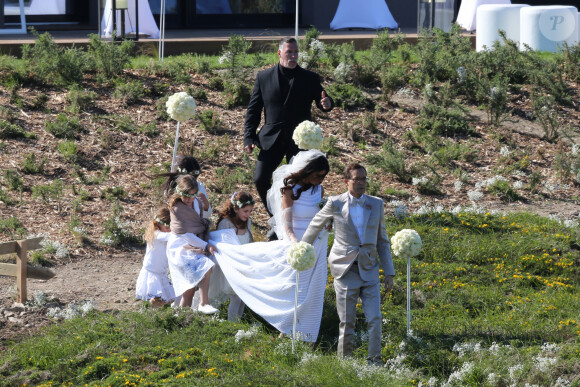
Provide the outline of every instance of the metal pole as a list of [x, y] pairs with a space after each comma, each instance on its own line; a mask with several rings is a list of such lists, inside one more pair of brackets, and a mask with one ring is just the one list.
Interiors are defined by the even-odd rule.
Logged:
[[172, 160], [171, 165], [171, 171], [172, 173], [176, 171], [177, 164], [176, 161], [177, 151], [178, 147], [179, 135], [180, 127], [180, 123], [178, 120], [177, 125], [176, 134], [174, 143], [174, 147]]
[[298, 28], [299, 10], [299, 0], [296, 0], [295, 17], [295, 38], [298, 42]]
[[160, 62], [163, 62], [164, 55], [164, 51], [165, 29], [165, 0], [161, 0], [160, 17], [160, 28], [159, 49], [159, 58]]
[[294, 314], [293, 320], [292, 339], [292, 351], [294, 354], [295, 348], [296, 330], [297, 322], [297, 318], [298, 296], [299, 276], [299, 272], [300, 271], [296, 270], [296, 282], [295, 293]]
[[407, 335], [409, 336], [411, 332], [410, 326], [411, 312], [411, 302], [410, 304], [411, 296], [411, 282], [410, 278], [411, 272], [411, 259], [409, 256], [407, 263]]

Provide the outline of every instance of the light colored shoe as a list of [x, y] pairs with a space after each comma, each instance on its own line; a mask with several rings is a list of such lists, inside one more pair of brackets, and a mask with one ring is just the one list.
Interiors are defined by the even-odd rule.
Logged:
[[219, 312], [219, 310], [215, 308], [211, 305], [210, 304], [202, 305], [201, 304], [198, 306], [198, 310], [200, 313], [207, 314], [214, 314]]

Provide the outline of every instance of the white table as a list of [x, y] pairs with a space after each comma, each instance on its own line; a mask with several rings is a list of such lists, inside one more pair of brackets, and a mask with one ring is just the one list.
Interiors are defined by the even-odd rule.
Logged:
[[[159, 38], [159, 29], [155, 21], [148, 0], [138, 0], [139, 20], [139, 34], [144, 34], [151, 38]], [[117, 36], [121, 36], [121, 11], [117, 9], [116, 20], [117, 25], [115, 29], [113, 26], [112, 9], [112, 0], [107, 0], [103, 11], [101, 23], [101, 37], [111, 37], [114, 28], [117, 32]], [[136, 19], [135, 0], [128, 0], [128, 9], [122, 12], [127, 12], [125, 24], [125, 34], [135, 32], [136, 28]]]
[[511, 4], [511, 0], [462, 0], [458, 15], [456, 22], [460, 26], [468, 31], [472, 31], [476, 30], [476, 13], [477, 9], [480, 5], [489, 4]]
[[399, 27], [389, 10], [385, 0], [340, 0], [337, 10], [330, 26], [333, 30], [348, 28], [359, 28], [378, 29], [387, 28], [394, 29]]

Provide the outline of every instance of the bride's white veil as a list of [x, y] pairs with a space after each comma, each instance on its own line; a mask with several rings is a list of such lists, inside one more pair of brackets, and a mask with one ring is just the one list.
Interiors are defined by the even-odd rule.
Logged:
[[267, 202], [268, 210], [274, 215], [269, 221], [270, 226], [275, 230], [279, 239], [286, 239], [285, 232], [282, 227], [283, 223], [281, 218], [282, 216], [282, 195], [280, 190], [284, 185], [283, 180], [291, 174], [300, 171], [311, 161], [321, 156], [326, 157], [324, 153], [315, 149], [305, 151], [301, 151], [290, 160], [290, 163], [281, 166], [276, 169], [273, 174], [273, 182], [272, 186], [267, 193]]

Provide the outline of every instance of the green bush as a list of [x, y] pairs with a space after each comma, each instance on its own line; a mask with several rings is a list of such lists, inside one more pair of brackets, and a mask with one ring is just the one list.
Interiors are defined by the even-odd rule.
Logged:
[[34, 45], [22, 45], [22, 57], [28, 64], [28, 68], [36, 80], [42, 83], [51, 84], [64, 84], [77, 83], [81, 82], [86, 64], [86, 56], [84, 52], [74, 47], [68, 48], [56, 44], [49, 33], [39, 34], [34, 32], [36, 39]]
[[211, 134], [216, 134], [220, 133], [223, 129], [223, 123], [218, 114], [214, 110], [208, 109], [210, 110], [205, 110], [198, 114], [197, 115], [201, 127], [207, 132]]
[[14, 216], [11, 216], [5, 219], [0, 219], [0, 234], [8, 235], [9, 238], [13, 240], [21, 239], [29, 233], [24, 227], [20, 221]]
[[407, 157], [396, 148], [395, 144], [388, 142], [386, 142], [383, 146], [380, 154], [371, 154], [367, 156], [367, 162], [372, 165], [385, 171], [394, 174], [400, 182], [408, 183], [411, 181], [413, 174], [413, 169], [408, 167]]
[[70, 89], [66, 97], [68, 104], [67, 110], [73, 113], [79, 113], [83, 111], [87, 110], [94, 106], [94, 101], [97, 95], [94, 91], [90, 91], [84, 90], [78, 86], [74, 84]]
[[328, 86], [328, 94], [333, 98], [335, 105], [344, 108], [342, 109], [366, 108], [370, 108], [373, 106], [373, 102], [367, 98], [359, 87], [349, 83], [334, 83]]
[[42, 184], [32, 187], [32, 198], [41, 198], [44, 203], [47, 204], [51, 201], [55, 201], [57, 204], [57, 208], [60, 213], [61, 207], [61, 203], [60, 201], [63, 195], [64, 187], [62, 180], [56, 178], [52, 183], [48, 184]]
[[78, 147], [73, 140], [66, 140], [58, 144], [57, 148], [59, 152], [63, 156], [64, 160], [73, 164], [77, 162], [80, 157]]
[[113, 97], [120, 100], [125, 107], [136, 103], [140, 101], [140, 99], [144, 97], [146, 93], [143, 83], [140, 81], [128, 82], [122, 81], [118, 81], [113, 93]]
[[83, 128], [78, 119], [74, 117], [69, 117], [62, 113], [57, 115], [55, 120], [45, 123], [45, 130], [57, 138], [73, 139], [77, 137], [77, 135], [83, 131]]
[[498, 179], [490, 185], [487, 188], [490, 193], [499, 197], [503, 201], [508, 203], [518, 201], [522, 199], [520, 195], [511, 187], [509, 181]]
[[225, 105], [226, 109], [232, 109], [239, 106], [246, 106], [249, 102], [251, 94], [251, 88], [246, 83], [233, 80], [228, 80], [225, 84], [225, 90], [226, 98]]
[[407, 73], [406, 68], [398, 65], [384, 66], [381, 72], [381, 82], [383, 90], [382, 94], [384, 101], [390, 101], [392, 94], [407, 83]]
[[12, 191], [15, 191], [22, 192], [22, 191], [24, 187], [23, 181], [22, 179], [15, 170], [11, 169], [5, 169], [4, 172], [4, 178], [5, 182]]
[[88, 58], [90, 58], [89, 65], [91, 70], [102, 74], [107, 78], [112, 78], [121, 74], [130, 61], [130, 56], [134, 48], [134, 43], [130, 40], [124, 40], [120, 43], [110, 42], [103, 41], [97, 34], [90, 34], [89, 39]]
[[45, 165], [47, 160], [44, 156], [40, 161], [37, 161], [35, 153], [31, 152], [26, 154], [23, 160], [22, 168], [22, 172], [26, 174], [43, 174]]
[[20, 126], [1, 119], [0, 120], [0, 139], [16, 139], [20, 138], [33, 139], [37, 138], [36, 134], [26, 131]]

